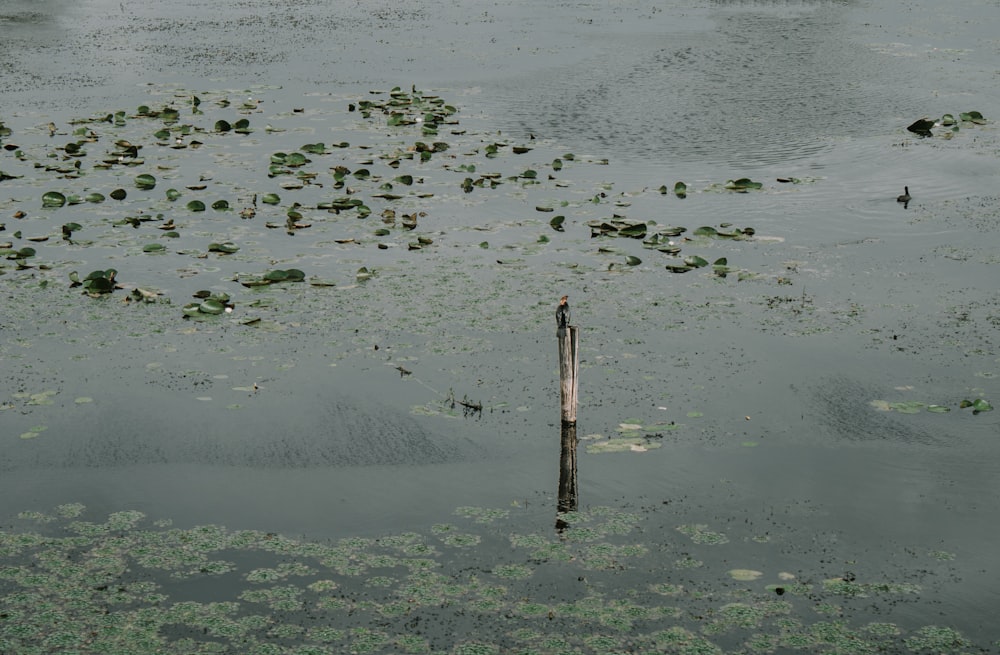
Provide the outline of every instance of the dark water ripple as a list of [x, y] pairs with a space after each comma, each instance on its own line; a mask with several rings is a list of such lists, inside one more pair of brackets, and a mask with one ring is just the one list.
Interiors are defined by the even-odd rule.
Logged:
[[[407, 414], [393, 408], [328, 394], [324, 398], [276, 399], [270, 408], [231, 410], [187, 405], [173, 409], [140, 404], [120, 405], [113, 411], [100, 410], [79, 412], [72, 425], [58, 431], [60, 435], [39, 443], [37, 448], [6, 453], [0, 468], [3, 472], [31, 468], [97, 468], [171, 464], [191, 464], [276, 469], [397, 465], [428, 465], [467, 460], [478, 452], [469, 442], [444, 435], [441, 430], [431, 432]], [[304, 402], [300, 412], [293, 408]]]
[[890, 96], [880, 81], [896, 72], [855, 41], [856, 34], [844, 3], [721, 3], [712, 15], [716, 27], [708, 32], [646, 35], [606, 46], [612, 54], [600, 54], [573, 68], [559, 71], [539, 81], [537, 88], [512, 90], [510, 103], [524, 130], [568, 141], [587, 139], [594, 148], [617, 159], [722, 163], [758, 166], [816, 157], [839, 139], [867, 136], [897, 110], [911, 106], [905, 93]]

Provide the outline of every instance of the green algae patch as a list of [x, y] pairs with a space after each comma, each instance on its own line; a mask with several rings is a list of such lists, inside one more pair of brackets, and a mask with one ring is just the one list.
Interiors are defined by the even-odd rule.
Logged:
[[[49, 512], [23, 511], [19, 520], [33, 522], [36, 530], [0, 531], [0, 644], [4, 651], [26, 653], [86, 651], [148, 655], [165, 652], [325, 653], [329, 652], [486, 653], [591, 653], [658, 652], [700, 655], [707, 653], [773, 653], [784, 649], [823, 653], [879, 653], [971, 652], [975, 644], [956, 629], [938, 625], [907, 627], [888, 620], [851, 622], [839, 616], [855, 598], [865, 606], [891, 607], [901, 595], [918, 597], [922, 589], [907, 583], [860, 583], [850, 579], [832, 579], [801, 594], [708, 585], [697, 579], [693, 556], [654, 568], [664, 577], [650, 584], [648, 558], [663, 547], [708, 552], [726, 540], [700, 523], [678, 527], [692, 542], [642, 544], [644, 517], [639, 513], [599, 506], [573, 515], [561, 533], [522, 533], [510, 511], [467, 506], [455, 510], [464, 527], [442, 523], [431, 526], [429, 538], [416, 532], [322, 542], [301, 541], [270, 532], [206, 525], [180, 529], [165, 521], [150, 521], [141, 511], [125, 510], [97, 519], [82, 504], [66, 503]], [[762, 575], [749, 569], [731, 569], [730, 578], [751, 583]], [[454, 537], [468, 540], [456, 548], [431, 546], [435, 538], [443, 542]], [[468, 628], [458, 633], [448, 626], [459, 616]], [[413, 621], [428, 627], [414, 634]], [[663, 580], [684, 577], [685, 584]]]

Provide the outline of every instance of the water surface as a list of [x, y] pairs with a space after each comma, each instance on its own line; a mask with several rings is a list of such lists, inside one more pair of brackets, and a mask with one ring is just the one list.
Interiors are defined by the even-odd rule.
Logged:
[[[985, 644], [996, 638], [992, 609], [999, 600], [991, 570], [998, 494], [997, 415], [959, 410], [959, 401], [980, 395], [996, 403], [998, 296], [995, 283], [997, 138], [993, 124], [965, 128], [952, 139], [921, 140], [903, 128], [917, 118], [976, 109], [995, 119], [996, 3], [974, 2], [955, 8], [904, 2], [711, 2], [659, 8], [630, 3], [362, 4], [312, 2], [128, 3], [13, 2], [0, 14], [1, 121], [15, 130], [12, 141], [44, 139], [46, 123], [171, 100], [171, 89], [256, 97], [262, 120], [302, 127], [292, 108], [314, 110], [313, 129], [260, 138], [263, 150], [356, 134], [342, 108], [376, 88], [431, 88], [460, 108], [461, 126], [535, 146], [524, 166], [568, 153], [609, 162], [566, 171], [569, 198], [588, 198], [604, 188], [621, 207], [573, 205], [566, 235], [551, 232], [534, 208], [555, 190], [466, 194], [439, 169], [426, 172], [437, 193], [424, 223], [443, 247], [421, 261], [369, 248], [361, 253], [331, 244], [337, 229], [281, 240], [254, 223], [206, 223], [203, 233], [238, 238], [254, 256], [337, 276], [343, 288], [361, 264], [383, 269], [382, 278], [326, 296], [298, 290], [275, 317], [284, 328], [272, 334], [183, 322], [178, 309], [200, 287], [232, 288], [228, 264], [186, 264], [197, 272], [173, 276], [117, 247], [79, 251], [70, 258], [82, 271], [112, 263], [138, 283], [162, 287], [175, 306], [132, 307], [127, 319], [113, 303], [89, 303], [62, 284], [36, 290], [29, 273], [7, 270], [0, 350], [7, 379], [1, 400], [3, 517], [79, 501], [99, 515], [132, 508], [185, 525], [216, 523], [321, 539], [425, 529], [461, 505], [530, 507], [518, 520], [538, 530], [551, 525], [558, 471], [557, 402], [551, 315], [557, 297], [568, 292], [584, 334], [580, 434], [614, 435], [620, 423], [677, 423], [650, 452], [580, 456], [581, 503], [655, 509], [650, 542], [672, 544], [679, 523], [707, 523], [744, 542], [763, 530], [782, 535], [781, 543], [754, 553], [757, 568], [829, 578], [850, 567], [890, 573], [907, 550], [954, 552], [949, 575], [932, 580], [939, 605], [901, 616], [917, 625], [942, 620]], [[636, 269], [608, 271], [584, 223], [613, 212], [664, 224], [753, 226], [759, 238], [704, 246], [756, 276], [743, 281], [695, 273], [673, 275], [637, 242], [613, 244], [644, 259]], [[43, 229], [35, 191], [0, 182], [3, 241], [16, 230]], [[440, 405], [450, 389], [488, 407], [470, 418], [431, 417], [412, 408]], [[871, 405], [876, 400], [947, 404], [948, 414], [882, 412]], [[744, 176], [766, 183], [766, 193], [707, 193], [713, 185]], [[31, 406], [13, 394], [56, 390], [54, 406]], [[683, 201], [655, 190], [679, 179], [697, 191]], [[205, 159], [198, 169], [223, 179], [237, 168]], [[908, 184], [915, 199], [904, 207], [894, 199]], [[528, 249], [539, 233], [553, 237], [545, 248]], [[36, 439], [17, 438], [39, 423], [47, 427]], [[244, 187], [267, 184], [258, 167]]]

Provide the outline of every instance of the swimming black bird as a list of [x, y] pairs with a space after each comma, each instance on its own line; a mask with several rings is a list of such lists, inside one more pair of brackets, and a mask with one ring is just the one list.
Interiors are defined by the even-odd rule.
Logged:
[[563, 295], [561, 298], [556, 311], [557, 329], [558, 336], [563, 336], [570, 320], [570, 307], [568, 303], [568, 296]]
[[897, 202], [908, 203], [911, 199], [911, 197], [908, 190], [908, 186], [904, 186], [904, 194], [897, 196]]

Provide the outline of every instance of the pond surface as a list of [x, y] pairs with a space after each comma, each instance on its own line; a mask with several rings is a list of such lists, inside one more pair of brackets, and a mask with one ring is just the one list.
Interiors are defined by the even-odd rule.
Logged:
[[[393, 581], [371, 587], [370, 570], [334, 568], [356, 614], [386, 630], [429, 635], [427, 644], [370, 640], [362, 620], [342, 642], [288, 631], [252, 639], [287, 649], [327, 643], [359, 651], [456, 652], [532, 651], [801, 652], [924, 652], [993, 652], [1000, 594], [994, 568], [1000, 494], [1000, 431], [996, 404], [1000, 329], [997, 106], [996, 2], [947, 7], [922, 2], [487, 3], [214, 2], [8, 2], [0, 15], [0, 144], [0, 246], [0, 361], [0, 485], [5, 567], [52, 555], [45, 545], [11, 546], [20, 534], [82, 535], [108, 550], [101, 531], [69, 524], [79, 517], [131, 534], [168, 519], [179, 530], [210, 525], [301, 539], [286, 557], [311, 557], [303, 544], [419, 533], [439, 547], [438, 564], [478, 607], [476, 619], [426, 610], [420, 631], [392, 613]], [[581, 520], [600, 527], [578, 533], [573, 559], [537, 554], [561, 540], [554, 530], [559, 471], [558, 369], [552, 312], [567, 293], [582, 337], [578, 477]], [[164, 582], [154, 564], [142, 564], [171, 601], [233, 602], [264, 563], [265, 544], [218, 537], [228, 562], [216, 590], [191, 577]], [[386, 104], [392, 87], [424, 109], [454, 107], [434, 135], [422, 123], [389, 125]], [[647, 224], [649, 235], [678, 225], [676, 257], [639, 238], [591, 236], [614, 218]], [[973, 111], [987, 117], [922, 138], [906, 129], [914, 120]], [[186, 317], [183, 309], [200, 290], [228, 295], [232, 313]], [[90, 298], [69, 277], [111, 268], [122, 288]], [[127, 197], [44, 208], [43, 193], [110, 195], [118, 187]], [[254, 597], [291, 623], [339, 620]], [[488, 593], [461, 571], [490, 570], [509, 588]], [[727, 265], [674, 274], [665, 268], [694, 255]], [[294, 269], [307, 280], [255, 286], [266, 271]], [[326, 211], [323, 202], [361, 198], [372, 213]], [[161, 631], [179, 649], [193, 649], [180, 619]], [[273, 156], [325, 143], [302, 167]], [[694, 235], [700, 226], [751, 231], [728, 239]], [[217, 121], [249, 119], [248, 133], [219, 132]], [[762, 611], [743, 624], [722, 621], [744, 605]], [[600, 621], [569, 604], [599, 597]], [[724, 188], [741, 177], [763, 184], [744, 193]], [[123, 607], [164, 604], [137, 591]], [[29, 586], [7, 569], [0, 591]], [[178, 108], [176, 122], [136, 110]], [[767, 604], [802, 583], [788, 608]], [[670, 616], [649, 594], [686, 608]], [[621, 624], [625, 598], [643, 606]], [[155, 176], [154, 189], [136, 188], [140, 173]], [[233, 255], [211, 250], [212, 242], [238, 245]], [[422, 159], [418, 144], [447, 143]], [[523, 621], [492, 627], [498, 615]], [[747, 582], [730, 572], [760, 571]]]

